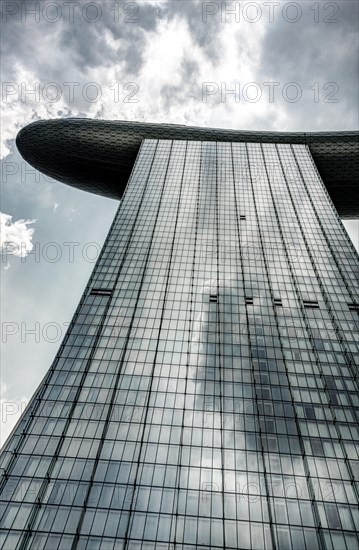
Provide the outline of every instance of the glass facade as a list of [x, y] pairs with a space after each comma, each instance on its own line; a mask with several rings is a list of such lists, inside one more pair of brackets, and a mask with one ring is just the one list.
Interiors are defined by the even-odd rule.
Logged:
[[359, 324], [357, 294], [358, 258], [324, 186], [306, 145], [154, 140], [143, 141], [126, 191], [92, 276], [54, 362], [2, 452], [2, 545], [5, 550], [147, 550], [237, 549], [354, 550], [358, 548], [358, 468], [357, 377]]

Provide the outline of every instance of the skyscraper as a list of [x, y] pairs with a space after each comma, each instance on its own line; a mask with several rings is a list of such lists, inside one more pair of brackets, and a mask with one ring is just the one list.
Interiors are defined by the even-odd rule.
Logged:
[[36, 167], [62, 181], [110, 196], [123, 197], [101, 254], [57, 356], [5, 446], [2, 456], [3, 545], [5, 549], [189, 550], [194, 548], [344, 550], [358, 549], [358, 432], [357, 417], [358, 311], [357, 290], [358, 258], [327, 191], [343, 216], [358, 215], [358, 205], [347, 195], [351, 188], [355, 194], [357, 134], [268, 134], [129, 123], [77, 120], [36, 122], [20, 132], [17, 143], [24, 157]]

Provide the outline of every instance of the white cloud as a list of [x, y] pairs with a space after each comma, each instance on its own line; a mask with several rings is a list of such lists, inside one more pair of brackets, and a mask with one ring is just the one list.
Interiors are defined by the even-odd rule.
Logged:
[[0, 213], [0, 223], [1, 227], [0, 238], [0, 245], [1, 251], [7, 255], [12, 255], [20, 257], [26, 257], [29, 252], [33, 249], [32, 236], [33, 238], [34, 228], [29, 228], [28, 225], [35, 223], [36, 220], [27, 220], [21, 219], [12, 223], [12, 216], [4, 213]]

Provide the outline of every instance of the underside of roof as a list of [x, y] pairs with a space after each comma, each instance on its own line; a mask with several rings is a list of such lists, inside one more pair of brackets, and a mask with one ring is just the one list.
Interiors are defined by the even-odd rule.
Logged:
[[105, 121], [90, 119], [73, 118], [67, 119], [36, 121], [23, 128], [19, 133], [16, 140], [17, 146], [24, 159], [39, 171], [59, 181], [86, 191], [115, 199], [121, 199], [143, 139], [160, 139], [227, 142], [273, 143], [304, 144], [308, 145], [322, 179], [341, 218], [359, 218], [359, 158], [358, 131], [342, 132], [298, 133], [243, 131], [194, 127], [182, 125], [162, 124], [121, 121]]

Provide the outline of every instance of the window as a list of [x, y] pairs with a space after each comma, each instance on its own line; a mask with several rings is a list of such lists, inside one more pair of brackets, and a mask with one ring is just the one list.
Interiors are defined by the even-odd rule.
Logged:
[[337, 389], [336, 382], [334, 376], [327, 376], [329, 375], [325, 376], [325, 379], [327, 387], [332, 390], [334, 389], [335, 390]]
[[218, 296], [216, 295], [211, 294], [209, 297], [210, 304], [211, 303], [217, 303], [218, 301]]
[[246, 297], [245, 300], [246, 305], [253, 305], [253, 297]]
[[273, 304], [274, 302], [274, 306], [282, 306], [282, 300], [280, 299], [274, 299]]
[[308, 419], [315, 420], [316, 418], [314, 407], [309, 405], [305, 405], [304, 407], [305, 417]]
[[328, 527], [332, 529], [340, 529], [341, 525], [336, 505], [332, 504], [329, 504], [325, 503], [325, 507], [327, 518], [328, 523]]
[[273, 437], [267, 437], [267, 451], [272, 452], [278, 452], [278, 443], [277, 438]]
[[324, 456], [323, 448], [322, 443], [320, 440], [312, 438], [311, 443], [313, 455], [322, 456]]
[[303, 300], [303, 302], [304, 308], [309, 309], [319, 309], [319, 306], [318, 301], [312, 300]]
[[92, 288], [90, 292], [90, 295], [109, 296], [111, 296], [112, 292], [112, 290], [110, 289], [96, 288]]
[[273, 420], [270, 420], [266, 419], [265, 422], [265, 431], [268, 433], [274, 433], [276, 432], [275, 428], [275, 424]]
[[348, 306], [350, 311], [357, 311], [359, 314], [359, 304], [355, 303], [349, 303], [347, 304]]

